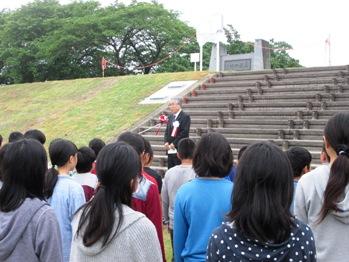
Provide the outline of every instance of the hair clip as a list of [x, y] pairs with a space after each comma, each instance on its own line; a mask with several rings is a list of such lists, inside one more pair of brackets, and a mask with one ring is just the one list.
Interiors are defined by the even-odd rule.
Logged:
[[338, 154], [339, 155], [343, 155], [348, 157], [349, 155], [346, 151], [341, 150]]

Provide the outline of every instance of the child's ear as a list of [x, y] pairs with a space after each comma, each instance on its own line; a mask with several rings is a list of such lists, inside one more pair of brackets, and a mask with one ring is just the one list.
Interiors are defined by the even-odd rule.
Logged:
[[302, 171], [302, 174], [306, 174], [306, 173], [310, 172], [310, 167], [306, 166], [305, 166]]

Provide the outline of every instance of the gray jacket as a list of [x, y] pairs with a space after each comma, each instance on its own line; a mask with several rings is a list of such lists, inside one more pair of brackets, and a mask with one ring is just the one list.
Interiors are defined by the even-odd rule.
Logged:
[[343, 261], [347, 262], [349, 258], [349, 186], [346, 187], [345, 193], [337, 205], [343, 211], [339, 212], [330, 212], [323, 221], [319, 223], [319, 215], [323, 202], [323, 197], [330, 173], [330, 165], [323, 165], [306, 174], [300, 179], [296, 189], [295, 202], [295, 213], [296, 217], [311, 227], [314, 235], [318, 261], [324, 261], [329, 262], [334, 261], [339, 262]]
[[9, 212], [0, 212], [0, 261], [5, 262], [16, 262], [20, 261], [33, 262], [43, 261], [60, 262], [63, 260], [62, 256], [62, 252], [60, 232], [58, 222], [52, 208], [47, 203], [36, 198], [32, 199], [27, 198], [16, 210]]
[[[102, 247], [102, 241], [100, 240], [91, 246], [87, 247], [83, 244], [81, 234], [76, 234], [81, 214], [81, 211], [75, 216], [72, 222], [73, 233], [73, 237], [70, 258], [70, 262], [96, 262], [98, 261], [103, 262], [116, 261], [139, 262], [144, 261], [155, 262], [162, 261], [162, 255], [160, 246], [155, 227], [150, 220], [141, 213], [136, 211], [125, 205], [123, 205], [123, 211], [124, 219], [117, 233], [114, 235], [117, 223], [115, 223], [112, 234], [113, 238], [108, 240], [106, 245]], [[115, 210], [115, 221], [118, 222], [118, 214]]]

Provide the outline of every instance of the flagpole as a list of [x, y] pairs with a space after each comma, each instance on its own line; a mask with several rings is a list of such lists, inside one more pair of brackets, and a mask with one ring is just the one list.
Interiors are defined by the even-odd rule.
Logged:
[[329, 39], [328, 45], [329, 49], [329, 53], [328, 56], [329, 54], [328, 60], [329, 58], [329, 66], [331, 66], [331, 43], [330, 34], [328, 39]]

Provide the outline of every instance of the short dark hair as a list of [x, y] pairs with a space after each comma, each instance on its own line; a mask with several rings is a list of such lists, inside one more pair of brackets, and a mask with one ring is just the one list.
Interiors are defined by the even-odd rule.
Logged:
[[42, 144], [44, 145], [46, 141], [46, 137], [45, 134], [41, 131], [37, 129], [33, 129], [26, 131], [24, 135], [25, 138], [29, 138], [34, 139], [38, 141]]
[[91, 171], [94, 160], [95, 162], [96, 157], [95, 152], [89, 147], [85, 146], [78, 148], [77, 158], [77, 162], [76, 169], [78, 173], [86, 173]]
[[310, 164], [312, 160], [312, 157], [310, 153], [307, 149], [300, 147], [291, 147], [290, 149], [286, 151], [287, 156], [291, 164], [293, 171], [293, 177], [297, 178], [301, 176], [302, 172], [305, 167], [310, 168]]
[[239, 161], [242, 156], [244, 152], [247, 148], [249, 146], [246, 145], [244, 146], [242, 146], [239, 151], [238, 154], [238, 159]]
[[143, 137], [142, 137], [144, 142], [145, 148], [144, 152], [149, 155], [148, 163], [144, 163], [146, 164], [149, 164], [152, 160], [154, 155], [152, 147], [149, 141]]
[[117, 141], [121, 141], [126, 143], [132, 146], [136, 151], [140, 156], [145, 150], [145, 147], [144, 140], [142, 136], [136, 133], [128, 132], [124, 132], [118, 137]]
[[3, 140], [3, 138], [1, 134], [0, 135], [0, 147], [1, 147]]
[[44, 199], [44, 190], [45, 176], [47, 169], [47, 157], [45, 149], [38, 141], [30, 139], [21, 139], [21, 140], [8, 144], [1, 160], [1, 172], [3, 176], [3, 184], [0, 193], [0, 210], [4, 212], [9, 212], [18, 208], [26, 198], [35, 198]]
[[8, 141], [9, 143], [17, 141], [23, 138], [24, 138], [24, 136], [21, 132], [17, 131], [14, 131], [10, 133], [8, 139]]
[[196, 173], [200, 177], [225, 177], [229, 172], [232, 165], [232, 159], [233, 159], [231, 147], [226, 139], [222, 134], [216, 133], [211, 133], [203, 135], [200, 140], [194, 152], [193, 159], [193, 167]]
[[285, 153], [275, 145], [269, 142], [261, 142], [250, 145], [245, 151], [240, 160], [234, 183], [234, 189], [232, 195], [232, 209], [229, 215], [230, 219], [235, 222], [237, 229], [245, 235], [246, 237], [264, 242], [272, 241], [274, 243], [280, 243], [289, 238], [291, 227], [293, 223], [290, 211], [290, 206], [292, 201], [293, 191], [292, 169], [289, 161]]
[[178, 153], [180, 158], [183, 159], [192, 159], [193, 157], [193, 153], [195, 149], [195, 143], [192, 139], [188, 138], [184, 138], [180, 140], [178, 144]]
[[69, 160], [71, 156], [73, 156], [78, 152], [76, 145], [71, 141], [64, 139], [59, 138], [52, 140], [49, 146], [49, 156], [51, 161], [52, 167], [48, 170], [47, 175], [45, 189], [45, 196], [48, 198], [52, 196], [54, 188], [57, 182], [58, 178], [58, 172], [55, 168], [55, 166], [60, 167], [64, 166]]
[[89, 146], [95, 153], [96, 157], [97, 157], [102, 148], [106, 145], [104, 141], [102, 139], [98, 138], [94, 138], [89, 142]]

